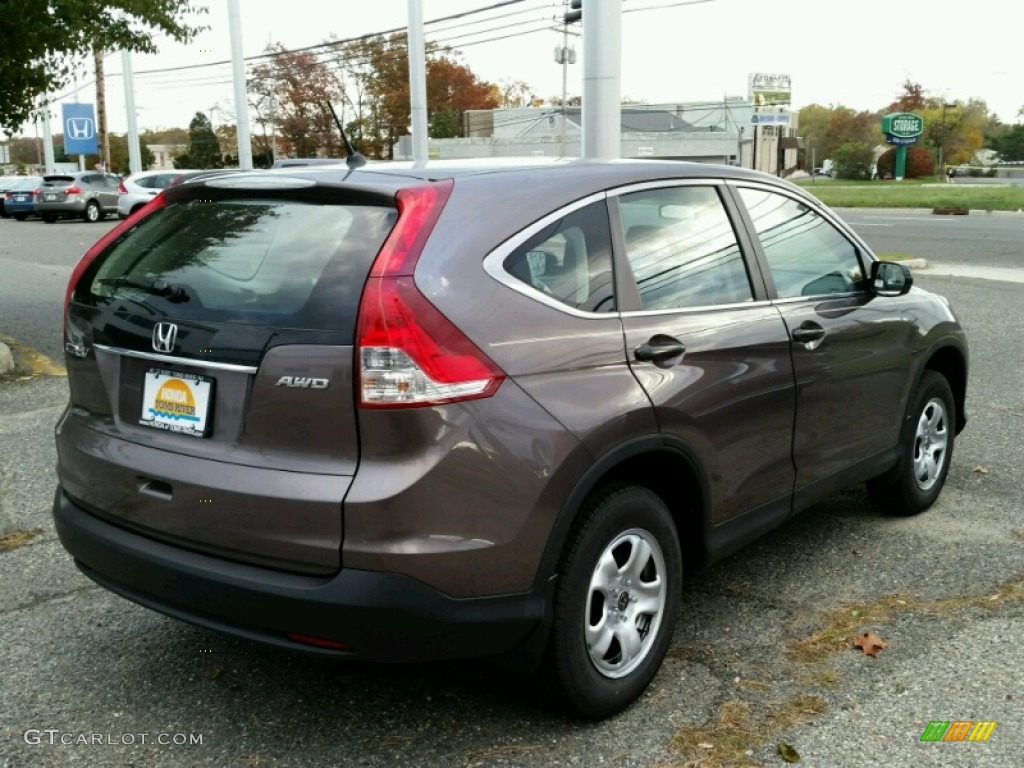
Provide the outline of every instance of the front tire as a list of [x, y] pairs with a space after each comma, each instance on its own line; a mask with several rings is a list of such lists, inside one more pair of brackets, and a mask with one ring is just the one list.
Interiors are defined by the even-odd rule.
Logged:
[[57, 217], [53, 215], [42, 215], [42, 219], [45, 223], [49, 224], [56, 223]]
[[956, 406], [948, 381], [936, 371], [925, 370], [910, 400], [900, 433], [901, 458], [895, 470], [868, 482], [868, 492], [872, 501], [891, 514], [905, 516], [919, 514], [934, 504], [942, 490], [948, 473], [955, 440]]
[[550, 657], [562, 694], [574, 711], [597, 720], [621, 712], [642, 694], [658, 670], [671, 641], [680, 602], [682, 575], [682, 558], [676, 526], [663, 500], [650, 489], [635, 485], [617, 484], [601, 488], [586, 499], [570, 534], [561, 563], [555, 598]]

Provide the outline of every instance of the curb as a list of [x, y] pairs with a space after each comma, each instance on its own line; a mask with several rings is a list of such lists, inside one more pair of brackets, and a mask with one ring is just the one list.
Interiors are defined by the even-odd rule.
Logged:
[[926, 260], [922, 258], [912, 258], [910, 259], [903, 259], [896, 262], [904, 265], [912, 270], [926, 269], [928, 265]]
[[13, 356], [9, 347], [4, 343], [0, 341], [0, 375], [10, 372], [14, 367]]

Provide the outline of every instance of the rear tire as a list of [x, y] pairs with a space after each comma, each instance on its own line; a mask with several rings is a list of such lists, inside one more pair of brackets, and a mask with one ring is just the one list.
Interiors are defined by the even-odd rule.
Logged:
[[594, 491], [584, 503], [563, 552], [555, 596], [550, 656], [562, 695], [577, 713], [596, 720], [621, 712], [642, 694], [658, 670], [671, 641], [680, 603], [682, 576], [682, 558], [676, 526], [663, 500], [649, 488], [618, 483]]
[[43, 215], [42, 218], [43, 221], [48, 224], [56, 223], [56, 216], [50, 215]]
[[27, 219], [28, 215], [26, 214], [14, 214], [14, 218], [18, 221], [24, 221]]
[[900, 445], [901, 457], [895, 469], [867, 482], [869, 496], [873, 502], [892, 515], [905, 516], [918, 514], [931, 507], [941, 492], [948, 473], [955, 440], [956, 406], [948, 381], [940, 374], [931, 370], [925, 370], [910, 400], [900, 433]]
[[83, 216], [84, 220], [89, 223], [94, 223], [99, 222], [102, 218], [102, 213], [99, 204], [94, 200], [92, 200], [87, 203]]

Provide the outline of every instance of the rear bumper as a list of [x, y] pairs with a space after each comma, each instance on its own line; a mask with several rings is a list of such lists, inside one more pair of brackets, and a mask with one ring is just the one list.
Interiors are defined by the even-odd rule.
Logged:
[[[293, 574], [208, 556], [152, 540], [101, 520], [80, 508], [58, 487], [53, 510], [58, 537], [84, 573], [100, 585], [132, 601], [182, 620], [228, 634], [295, 650], [370, 661], [411, 662], [510, 654], [523, 656], [518, 665], [527, 667], [538, 661], [546, 631], [547, 594], [522, 594], [466, 599], [453, 598], [405, 575], [346, 569], [327, 577]], [[289, 641], [288, 633], [329, 640], [349, 646], [349, 651], [326, 649]]]

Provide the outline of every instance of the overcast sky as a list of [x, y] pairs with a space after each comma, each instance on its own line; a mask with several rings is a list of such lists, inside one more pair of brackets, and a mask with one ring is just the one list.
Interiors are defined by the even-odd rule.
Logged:
[[[1024, 57], [1020, 40], [1024, 11], [1010, 0], [980, 0], [956, 5], [924, 0], [693, 0], [623, 0], [622, 41], [622, 96], [653, 103], [721, 100], [725, 95], [746, 97], [748, 76], [752, 71], [790, 74], [794, 106], [842, 104], [858, 109], [879, 109], [896, 97], [906, 77], [921, 83], [929, 94], [948, 100], [982, 98], [1004, 122], [1014, 122], [1024, 101]], [[561, 67], [553, 61], [553, 49], [561, 43], [561, 34], [550, 28], [563, 11], [561, 1], [529, 0], [506, 4], [498, 0], [422, 0], [426, 21], [474, 9], [502, 5], [472, 16], [426, 25], [427, 37], [462, 50], [462, 59], [480, 78], [494, 82], [506, 79], [524, 80], [544, 99], [561, 93]], [[226, 0], [208, 0], [210, 12], [203, 21], [211, 28], [188, 46], [158, 38], [159, 54], [133, 57], [140, 128], [186, 127], [197, 109], [209, 113], [216, 104], [231, 111], [233, 102], [230, 65], [146, 75], [145, 70], [215, 62], [231, 58]], [[335, 0], [240, 0], [244, 55], [258, 55], [271, 41], [292, 48], [405, 26], [407, 0]], [[107, 57], [109, 125], [113, 133], [126, 131], [123, 87], [119, 54]], [[569, 95], [582, 93], [581, 38], [569, 37], [577, 50], [577, 63], [568, 68]], [[94, 102], [94, 87], [82, 85], [80, 101]], [[213, 111], [215, 125], [227, 119]]]

